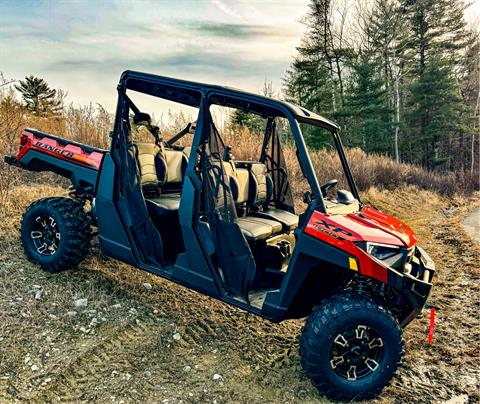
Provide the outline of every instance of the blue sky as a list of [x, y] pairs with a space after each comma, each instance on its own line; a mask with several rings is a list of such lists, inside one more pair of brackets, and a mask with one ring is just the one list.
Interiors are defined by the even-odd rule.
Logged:
[[7, 78], [21, 79], [29, 73], [45, 78], [52, 87], [65, 89], [69, 93], [68, 100], [77, 103], [99, 102], [112, 112], [115, 104], [115, 88], [121, 72], [127, 69], [135, 69], [158, 74], [233, 86], [256, 92], [262, 87], [265, 77], [272, 79], [276, 90], [280, 89], [281, 78], [288, 66], [302, 35], [304, 27], [299, 22], [307, 10], [308, 0], [274, 1], [182, 0], [147, 1], [16, 1], [0, 0], [0, 69]]

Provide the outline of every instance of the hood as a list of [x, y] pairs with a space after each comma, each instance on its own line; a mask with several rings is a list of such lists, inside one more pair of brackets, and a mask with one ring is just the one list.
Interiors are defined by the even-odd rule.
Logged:
[[404, 246], [408, 248], [414, 245], [417, 239], [415, 234], [408, 225], [370, 206], [366, 206], [360, 212], [345, 215], [325, 214], [315, 211], [307, 225], [306, 232], [314, 236], [316, 232], [326, 233], [333, 237], [348, 240], [354, 242], [370, 242], [400, 246]]

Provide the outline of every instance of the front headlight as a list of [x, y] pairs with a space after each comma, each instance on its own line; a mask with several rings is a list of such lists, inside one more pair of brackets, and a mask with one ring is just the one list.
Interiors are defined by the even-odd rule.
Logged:
[[403, 267], [406, 255], [406, 249], [401, 247], [385, 244], [367, 242], [365, 243], [358, 243], [357, 245], [369, 254], [379, 260], [385, 265], [396, 269], [400, 269]]
[[400, 253], [400, 248], [396, 246], [386, 245], [367, 242], [366, 245], [366, 250], [369, 254], [382, 261], [390, 258]]

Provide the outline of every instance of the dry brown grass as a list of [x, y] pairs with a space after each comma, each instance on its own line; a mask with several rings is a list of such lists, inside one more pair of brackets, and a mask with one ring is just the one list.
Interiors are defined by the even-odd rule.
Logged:
[[[108, 148], [110, 131], [113, 124], [113, 117], [100, 105], [90, 105], [81, 107], [67, 106], [60, 117], [41, 118], [30, 114], [16, 102], [13, 93], [0, 92], [0, 155], [15, 154], [18, 149], [19, 136], [23, 127], [32, 127], [48, 133], [52, 133], [82, 143], [104, 148]], [[415, 185], [422, 189], [435, 191], [443, 195], [468, 194], [480, 188], [478, 173], [472, 175], [467, 172], [437, 172], [425, 170], [418, 166], [407, 164], [398, 164], [386, 156], [368, 155], [359, 149], [349, 149], [347, 154], [357, 185], [362, 192], [373, 186], [382, 189], [394, 189], [404, 185]], [[249, 132], [246, 128], [227, 127], [222, 135], [226, 144], [232, 146], [236, 159], [258, 159], [262, 140], [260, 135]], [[2, 158], [0, 162], [0, 203], [4, 202], [13, 185], [24, 183], [52, 183], [52, 175], [22, 172], [7, 167]], [[324, 182], [334, 178], [340, 180], [340, 186], [346, 186], [338, 157], [333, 151], [319, 150], [309, 153], [319, 181]], [[294, 148], [287, 145], [284, 150], [290, 178], [296, 181], [291, 181], [295, 197], [299, 199], [308, 187], [299, 168]], [[170, 127], [161, 127], [166, 138], [182, 125], [184, 117], [172, 115]]]
[[[479, 188], [478, 172], [472, 175], [468, 172], [441, 172], [429, 171], [413, 164], [398, 163], [386, 156], [365, 153], [360, 149], [346, 149], [347, 158], [357, 185], [361, 191], [365, 191], [374, 186], [380, 189], [394, 190], [405, 185], [414, 185], [421, 189], [430, 190], [443, 195], [452, 196], [456, 194], [470, 194]], [[237, 159], [258, 159], [262, 143], [261, 136], [250, 132], [246, 129], [230, 130], [223, 134], [225, 143], [231, 146]], [[341, 186], [346, 187], [345, 180], [338, 156], [335, 152], [327, 150], [310, 151], [310, 157], [316, 172], [318, 180], [322, 183], [334, 178], [338, 179]], [[307, 188], [298, 164], [294, 147], [286, 146], [283, 150], [289, 173], [289, 177], [296, 180], [291, 182], [296, 198], [301, 197], [301, 190]]]

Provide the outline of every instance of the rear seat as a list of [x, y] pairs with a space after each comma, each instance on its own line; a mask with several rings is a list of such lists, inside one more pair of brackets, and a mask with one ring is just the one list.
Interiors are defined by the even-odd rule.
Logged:
[[[178, 211], [179, 207], [181, 194], [180, 190], [183, 183], [186, 168], [188, 163], [188, 159], [185, 154], [181, 151], [166, 149], [163, 154], [157, 145], [150, 143], [140, 143], [136, 143], [138, 151], [138, 159], [141, 178], [142, 189], [144, 193], [145, 199], [155, 205], [162, 210], [169, 211]], [[174, 191], [176, 192], [160, 193], [166, 190]]]
[[[272, 192], [272, 182], [264, 164], [256, 162], [241, 163], [241, 167], [236, 167], [234, 162], [223, 162], [224, 171], [230, 178], [230, 183], [233, 197], [237, 206], [248, 214], [238, 217], [238, 223], [247, 240], [253, 241], [266, 239], [283, 231], [292, 231], [298, 224], [298, 216], [286, 211], [267, 206]], [[179, 210], [181, 192], [179, 192], [184, 179], [188, 158], [184, 152], [170, 149], [166, 149], [163, 154], [157, 145], [150, 143], [137, 143], [141, 182], [148, 208], [161, 215]], [[160, 193], [166, 189], [175, 190], [178, 192]]]

